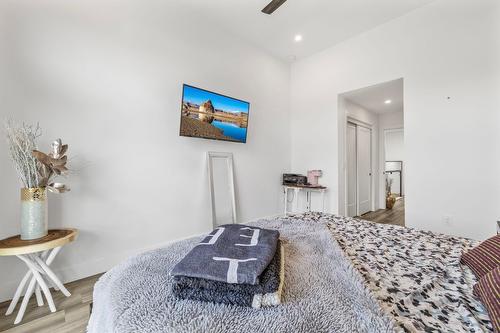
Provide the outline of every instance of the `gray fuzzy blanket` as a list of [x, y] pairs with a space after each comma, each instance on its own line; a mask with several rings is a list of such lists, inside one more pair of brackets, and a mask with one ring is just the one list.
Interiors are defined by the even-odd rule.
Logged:
[[89, 333], [126, 332], [314, 332], [394, 332], [390, 317], [386, 316], [364, 285], [362, 279], [330, 234], [324, 223], [294, 217], [258, 221], [251, 225], [280, 230], [281, 238], [287, 241], [285, 263], [285, 284], [281, 306], [260, 309], [177, 299], [171, 292], [173, 280], [169, 273], [172, 268], [201, 238], [195, 238], [175, 243], [168, 247], [145, 253], [127, 260], [101, 277], [94, 289], [94, 305], [88, 328]]

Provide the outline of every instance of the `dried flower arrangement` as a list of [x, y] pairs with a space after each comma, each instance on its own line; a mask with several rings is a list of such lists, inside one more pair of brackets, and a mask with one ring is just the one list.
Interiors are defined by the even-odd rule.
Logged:
[[20, 125], [16, 124], [11, 120], [5, 121], [5, 128], [7, 135], [7, 140], [12, 161], [17, 172], [24, 187], [29, 188], [46, 188], [52, 192], [59, 193], [69, 192], [69, 188], [65, 184], [53, 182], [57, 176], [66, 175], [68, 171], [66, 166], [67, 160], [66, 153], [68, 149], [68, 145], [63, 145], [60, 139], [55, 140], [52, 144], [52, 151], [48, 154], [43, 153], [38, 150], [36, 141], [41, 135], [41, 127], [37, 124], [36, 126], [24, 124]]

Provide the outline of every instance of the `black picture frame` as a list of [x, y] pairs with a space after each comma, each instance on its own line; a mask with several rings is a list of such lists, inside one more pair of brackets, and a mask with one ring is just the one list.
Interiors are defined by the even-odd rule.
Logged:
[[[250, 120], [250, 113], [251, 103], [247, 101], [239, 99], [226, 95], [216, 92], [201, 88], [188, 84], [183, 83], [182, 88], [182, 92], [180, 113], [179, 132], [179, 136], [183, 137], [202, 138], [200, 139], [213, 140], [227, 142], [246, 144], [248, 137], [248, 131]], [[245, 137], [244, 141], [234, 140], [229, 140], [211, 137], [206, 136], [194, 135], [190, 135], [182, 134], [182, 115], [184, 100], [184, 95], [186, 86], [187, 87], [195, 89], [212, 94], [214, 94], [224, 98], [231, 99], [240, 102], [248, 104], [247, 126], [245, 132]]]

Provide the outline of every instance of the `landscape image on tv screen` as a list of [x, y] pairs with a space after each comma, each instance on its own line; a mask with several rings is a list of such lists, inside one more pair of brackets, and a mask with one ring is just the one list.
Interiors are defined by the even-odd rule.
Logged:
[[245, 143], [246, 141], [249, 111], [250, 103], [212, 92], [184, 84], [181, 113], [180, 136], [196, 137]]

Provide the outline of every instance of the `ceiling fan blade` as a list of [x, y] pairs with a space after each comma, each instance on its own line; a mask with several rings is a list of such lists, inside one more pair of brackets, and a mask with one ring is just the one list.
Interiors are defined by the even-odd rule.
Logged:
[[271, 14], [287, 1], [288, 0], [272, 0], [263, 10], [262, 8], [262, 12], [269, 15], [270, 14]]

